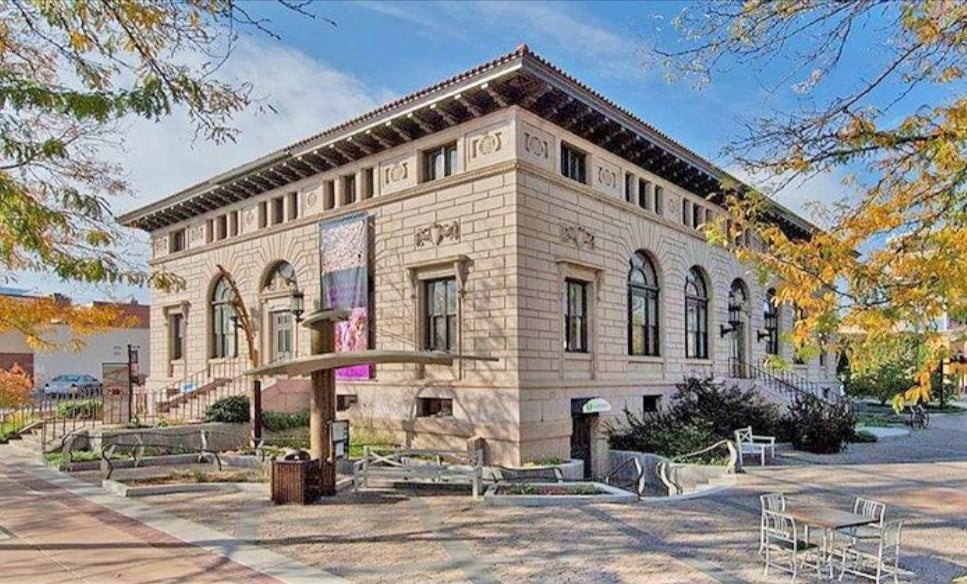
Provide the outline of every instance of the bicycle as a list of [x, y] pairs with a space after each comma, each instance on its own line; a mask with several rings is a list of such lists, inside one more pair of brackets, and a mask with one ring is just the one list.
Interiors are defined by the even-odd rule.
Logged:
[[910, 411], [909, 416], [909, 422], [908, 422], [912, 429], [926, 429], [929, 425], [929, 415], [926, 410], [922, 405], [917, 404], [909, 408]]

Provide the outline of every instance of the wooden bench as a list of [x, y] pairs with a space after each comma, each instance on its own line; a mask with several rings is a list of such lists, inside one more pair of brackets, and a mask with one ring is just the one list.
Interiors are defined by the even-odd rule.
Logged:
[[[183, 454], [195, 456], [198, 463], [209, 463], [217, 465], [218, 470], [222, 470], [222, 463], [217, 451], [209, 447], [209, 438], [214, 433], [210, 430], [195, 430], [179, 433], [145, 430], [136, 432], [123, 434], [127, 436], [133, 435], [135, 442], [131, 444], [112, 443], [108, 448], [101, 450], [101, 471], [103, 479], [110, 479], [115, 469], [119, 454], [128, 453], [133, 461], [133, 467], [140, 467], [148, 452], [160, 452], [172, 455]], [[199, 447], [187, 447], [182, 443], [175, 443], [177, 438], [197, 436], [200, 438]], [[65, 461], [68, 455], [65, 451]]]
[[353, 482], [354, 490], [368, 487], [369, 478], [387, 479], [400, 482], [435, 483], [470, 483], [475, 500], [480, 495], [482, 479], [482, 451], [437, 450], [417, 449], [378, 449], [365, 446], [362, 458], [353, 465]]

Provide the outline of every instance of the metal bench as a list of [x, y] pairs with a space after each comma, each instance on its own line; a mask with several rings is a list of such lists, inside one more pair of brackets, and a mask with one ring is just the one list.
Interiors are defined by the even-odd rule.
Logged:
[[559, 467], [510, 468], [502, 466], [496, 466], [499, 476], [497, 483], [515, 483], [546, 482], [550, 481], [557, 482], [564, 482], [563, 473]]
[[[101, 471], [103, 479], [109, 479], [115, 470], [118, 459], [117, 454], [128, 453], [133, 461], [133, 467], [140, 467], [149, 452], [160, 452], [173, 455], [180, 454], [189, 454], [195, 456], [198, 463], [209, 463], [217, 465], [218, 470], [222, 470], [223, 466], [217, 451], [209, 447], [209, 440], [212, 430], [193, 430], [189, 432], [181, 433], [164, 432], [146, 430], [125, 434], [134, 436], [134, 444], [114, 443], [101, 451]], [[183, 444], [171, 442], [173, 438], [192, 437], [196, 435], [200, 437], [199, 448], [187, 447]], [[166, 440], [159, 439], [163, 436]]]
[[355, 490], [368, 487], [370, 478], [385, 479], [401, 482], [432, 483], [470, 483], [473, 497], [478, 498], [481, 490], [482, 474], [482, 451], [434, 450], [408, 449], [376, 449], [366, 446], [364, 450], [363, 457], [355, 463], [353, 470], [353, 485]]

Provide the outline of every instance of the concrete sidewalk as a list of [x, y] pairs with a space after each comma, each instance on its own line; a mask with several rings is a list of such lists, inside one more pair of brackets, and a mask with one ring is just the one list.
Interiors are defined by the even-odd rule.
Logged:
[[[160, 582], [191, 582], [316, 583], [337, 584], [345, 580], [264, 549], [255, 544], [227, 536], [191, 522], [173, 517], [141, 503], [120, 498], [39, 464], [35, 455], [11, 446], [0, 449], [0, 556], [3, 568], [0, 572], [0, 583], [116, 582], [146, 584]], [[199, 495], [199, 505], [204, 506], [204, 497]]]

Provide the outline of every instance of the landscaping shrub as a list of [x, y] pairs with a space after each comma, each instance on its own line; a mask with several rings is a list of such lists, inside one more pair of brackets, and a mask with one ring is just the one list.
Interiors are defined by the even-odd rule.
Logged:
[[861, 430], [856, 432], [854, 437], [853, 442], [858, 443], [874, 443], [878, 441], [877, 436], [865, 430]]
[[[709, 378], [688, 378], [677, 386], [678, 392], [666, 409], [640, 415], [625, 409], [625, 420], [621, 425], [612, 424], [608, 427], [611, 448], [652, 453], [672, 457], [703, 449], [723, 439], [732, 439], [734, 431], [750, 425], [756, 434], [777, 434], [781, 426], [778, 407], [766, 401], [755, 391], [715, 383]], [[718, 455], [710, 452], [707, 462], [717, 462]]]
[[250, 409], [249, 400], [247, 396], [238, 395], [226, 397], [218, 400], [213, 403], [206, 409], [205, 422], [238, 423], [246, 423], [250, 421]]
[[797, 397], [789, 407], [789, 412], [782, 422], [791, 429], [793, 447], [799, 450], [821, 454], [839, 453], [845, 444], [856, 440], [855, 426], [858, 420], [846, 401], [836, 404], [829, 404], [811, 395], [805, 394]]
[[102, 403], [100, 399], [85, 399], [83, 400], [73, 400], [62, 402], [57, 405], [57, 412], [58, 416], [66, 418], [89, 419], [95, 419], [101, 416]]
[[309, 426], [309, 415], [308, 411], [295, 413], [287, 413], [264, 411], [261, 416], [263, 429], [271, 431], [284, 431]]

